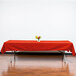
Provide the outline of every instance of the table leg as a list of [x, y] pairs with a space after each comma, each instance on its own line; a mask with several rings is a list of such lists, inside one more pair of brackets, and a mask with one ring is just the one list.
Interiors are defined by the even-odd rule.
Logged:
[[[10, 59], [10, 63], [12, 63], [12, 56]], [[13, 52], [12, 50], [11, 57], [13, 53]]]
[[62, 60], [65, 64], [66, 62], [65, 51], [63, 51], [62, 56]]
[[58, 52], [62, 53], [62, 62], [66, 63], [65, 51], [60, 51]]
[[14, 63], [15, 61], [15, 50], [14, 52]]

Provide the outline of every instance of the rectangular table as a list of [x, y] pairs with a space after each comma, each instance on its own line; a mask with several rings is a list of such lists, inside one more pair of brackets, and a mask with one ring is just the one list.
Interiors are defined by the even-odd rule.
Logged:
[[5, 53], [7, 51], [55, 51], [60, 50], [61, 52], [61, 50], [66, 51], [70, 52], [68, 51], [72, 52], [72, 55], [75, 56], [75, 50], [72, 42], [68, 41], [63, 40], [65, 41], [41, 41], [39, 42], [35, 40], [9, 40], [5, 42], [4, 43], [2, 47], [1, 52], [1, 53]]

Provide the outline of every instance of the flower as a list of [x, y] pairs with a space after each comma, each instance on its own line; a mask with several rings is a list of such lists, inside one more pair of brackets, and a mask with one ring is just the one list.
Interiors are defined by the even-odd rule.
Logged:
[[38, 36], [35, 36], [36, 39], [38, 39]]
[[39, 36], [40, 38], [42, 37], [40, 36]]
[[35, 36], [36, 39], [40, 39], [42, 37], [40, 36]]

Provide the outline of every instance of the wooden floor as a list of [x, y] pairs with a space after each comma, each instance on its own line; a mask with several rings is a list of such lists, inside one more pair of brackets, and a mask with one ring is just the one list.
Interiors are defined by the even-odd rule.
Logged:
[[[62, 56], [60, 55], [53, 55], [55, 56], [51, 55], [16, 55], [15, 58], [16, 58], [14, 62], [14, 57], [12, 53], [12, 55], [10, 54], [0, 54], [0, 76], [76, 76], [76, 56], [68, 55], [66, 57], [66, 62], [65, 64], [62, 60]], [[12, 63], [10, 63], [11, 57], [12, 59]]]

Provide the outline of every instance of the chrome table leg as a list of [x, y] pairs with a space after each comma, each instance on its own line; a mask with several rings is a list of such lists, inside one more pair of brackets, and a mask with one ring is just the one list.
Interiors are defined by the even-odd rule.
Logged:
[[14, 63], [15, 61], [15, 50], [14, 52]]
[[65, 51], [62, 51], [62, 50], [58, 52], [62, 53], [62, 60], [65, 64], [66, 62], [66, 60]]

